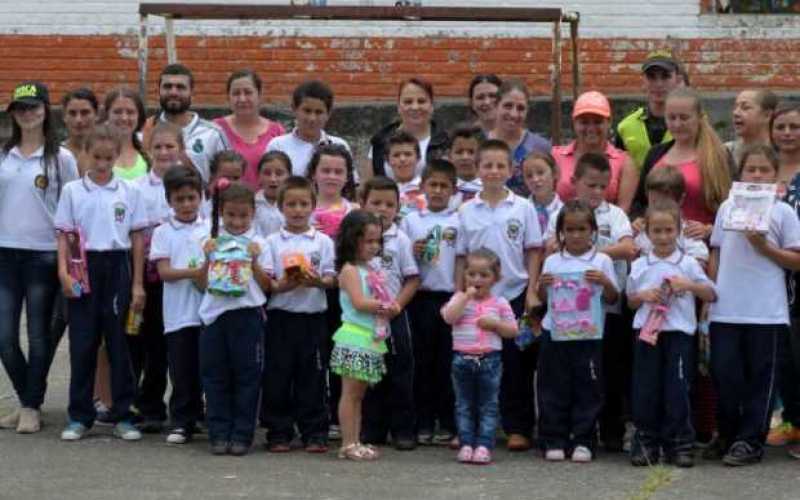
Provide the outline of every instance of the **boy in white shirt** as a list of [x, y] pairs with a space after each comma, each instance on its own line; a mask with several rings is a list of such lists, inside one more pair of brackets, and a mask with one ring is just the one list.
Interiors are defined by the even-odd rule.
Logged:
[[166, 443], [183, 444], [191, 438], [203, 413], [202, 393], [199, 368], [199, 339], [202, 329], [199, 308], [203, 295], [196, 283], [202, 283], [205, 257], [201, 244], [208, 236], [208, 224], [199, 216], [199, 209], [202, 198], [202, 179], [196, 172], [182, 166], [169, 168], [163, 178], [164, 189], [173, 213], [166, 222], [156, 228], [152, 238], [149, 259], [155, 263], [163, 283], [163, 299], [164, 333], [166, 337], [168, 365], [172, 388], [169, 404], [171, 428], [166, 438]]
[[417, 139], [409, 133], [404, 131], [396, 131], [387, 139], [386, 152], [386, 160], [390, 167], [394, 180], [397, 184], [400, 200], [399, 217], [402, 218], [412, 212], [425, 208], [425, 198], [421, 188], [421, 178], [415, 174], [416, 166], [419, 161], [420, 151]]
[[[452, 440], [455, 435], [453, 384], [451, 380], [452, 334], [451, 328], [438, 313], [455, 291], [454, 274], [458, 228], [458, 214], [448, 207], [456, 181], [455, 168], [449, 161], [441, 159], [431, 159], [422, 174], [422, 186], [427, 202], [427, 208], [412, 212], [403, 219], [400, 226], [413, 243], [414, 255], [419, 267], [422, 282], [420, 288], [409, 306], [414, 352], [414, 388], [417, 413], [417, 437], [420, 444], [432, 444], [435, 436], [435, 442], [446, 444]], [[438, 433], [436, 427], [437, 420], [439, 424]]]
[[263, 380], [262, 419], [268, 429], [267, 446], [270, 452], [289, 452], [296, 424], [301, 435], [306, 451], [310, 453], [323, 453], [327, 451], [328, 423], [325, 376], [327, 371], [323, 360], [322, 347], [328, 336], [326, 317], [327, 302], [325, 290], [335, 286], [334, 245], [330, 237], [310, 226], [310, 218], [316, 202], [312, 183], [304, 177], [288, 177], [279, 192], [278, 203], [285, 220], [283, 228], [266, 238], [267, 271], [272, 277], [272, 292], [267, 305], [268, 317], [265, 347], [266, 355]]
[[448, 152], [448, 157], [455, 167], [457, 179], [455, 195], [451, 197], [451, 208], [456, 209], [474, 197], [482, 188], [482, 183], [477, 174], [477, 153], [482, 137], [482, 132], [480, 128], [471, 124], [458, 126], [450, 132], [450, 144]]
[[[459, 209], [459, 224], [456, 267], [456, 290], [462, 290], [464, 258], [470, 252], [486, 246], [500, 257], [502, 273], [500, 281], [494, 285], [492, 293], [509, 301], [516, 317], [541, 306], [536, 290], [536, 284], [540, 271], [542, 242], [541, 231], [533, 205], [527, 200], [515, 194], [505, 186], [511, 176], [512, 154], [504, 141], [490, 140], [482, 144], [478, 153], [478, 173], [484, 189]], [[507, 445], [510, 450], [525, 450], [530, 448], [535, 416], [533, 388], [533, 378], [536, 362], [536, 350], [530, 345], [523, 352], [511, 339], [504, 339], [502, 356], [503, 368], [500, 397], [500, 405], [504, 430], [509, 437]]]
[[390, 353], [386, 355], [387, 374], [378, 384], [368, 390], [363, 402], [363, 414], [362, 437], [366, 444], [384, 444], [387, 439], [387, 434], [391, 431], [394, 447], [399, 450], [409, 450], [416, 447], [415, 413], [413, 383], [414, 363], [409, 320], [405, 310], [420, 284], [419, 272], [413, 254], [412, 243], [406, 234], [400, 230], [394, 222], [398, 212], [399, 195], [396, 183], [385, 177], [374, 177], [365, 183], [362, 195], [362, 207], [380, 217], [384, 227], [382, 252], [370, 262], [370, 267], [382, 270], [386, 277], [386, 288], [394, 300], [391, 306], [390, 336], [387, 340]]

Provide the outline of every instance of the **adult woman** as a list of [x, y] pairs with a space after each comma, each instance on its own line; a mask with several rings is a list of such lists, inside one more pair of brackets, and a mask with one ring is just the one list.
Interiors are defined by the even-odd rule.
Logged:
[[[57, 274], [56, 237], [53, 219], [61, 189], [65, 183], [78, 178], [76, 161], [68, 149], [60, 147], [50, 108], [48, 88], [37, 82], [27, 82], [16, 87], [8, 111], [12, 117], [12, 136], [0, 152], [0, 357], [17, 394], [20, 408], [0, 419], [0, 428], [15, 428], [20, 433], [39, 432], [41, 425], [40, 407], [44, 399], [52, 346], [50, 323], [54, 299], [59, 286]], [[19, 325], [23, 301], [26, 312], [28, 343], [28, 357], [26, 361], [19, 343]]]
[[148, 169], [148, 164], [139, 135], [146, 119], [144, 106], [138, 94], [132, 90], [124, 87], [120, 87], [108, 93], [105, 100], [105, 121], [122, 135], [122, 151], [113, 170], [114, 175], [126, 180], [133, 180], [146, 174]]
[[214, 120], [220, 127], [234, 150], [240, 153], [246, 160], [245, 170], [241, 180], [254, 189], [258, 189], [258, 162], [272, 139], [285, 133], [284, 127], [279, 123], [260, 116], [261, 100], [263, 85], [260, 75], [249, 69], [242, 69], [232, 73], [227, 80], [226, 87], [231, 114]]
[[98, 100], [94, 92], [87, 88], [79, 88], [66, 93], [62, 99], [63, 119], [67, 132], [67, 138], [63, 144], [77, 159], [82, 152], [86, 137], [96, 124], [99, 105]]
[[682, 215], [687, 222], [683, 232], [689, 237], [706, 239], [710, 236], [716, 212], [719, 206], [727, 197], [735, 173], [732, 158], [722, 144], [708, 120], [699, 97], [695, 92], [687, 88], [678, 88], [670, 93], [666, 101], [665, 112], [667, 127], [673, 138], [670, 142], [654, 146], [649, 152], [644, 163], [635, 202], [637, 211], [641, 211], [647, 204], [644, 181], [651, 169], [666, 165], [676, 166], [682, 173], [686, 182], [686, 197], [682, 205]]
[[484, 75], [476, 75], [471, 81], [468, 94], [470, 110], [475, 119], [475, 125], [482, 130], [485, 136], [495, 127], [498, 95], [499, 87], [503, 84], [500, 78], [493, 74], [486, 74]]
[[769, 144], [771, 133], [770, 125], [772, 116], [778, 104], [778, 97], [768, 89], [749, 89], [740, 92], [736, 98], [732, 115], [736, 139], [725, 143], [726, 148], [730, 151], [738, 166], [742, 150], [747, 146], [758, 144]]
[[432, 118], [433, 112], [434, 94], [432, 85], [418, 76], [401, 82], [398, 93], [397, 108], [400, 120], [391, 123], [383, 128], [370, 139], [371, 148], [368, 154], [371, 166], [368, 170], [375, 175], [385, 175], [392, 178], [392, 172], [385, 158], [385, 142], [392, 133], [398, 130], [403, 130], [410, 133], [419, 141], [420, 157], [416, 169], [416, 174], [421, 175], [427, 158], [438, 158], [445, 154], [448, 144], [448, 138], [445, 130], [440, 129]]
[[498, 91], [497, 119], [494, 127], [488, 134], [488, 139], [497, 139], [506, 143], [512, 152], [512, 175], [508, 182], [508, 187], [518, 194], [526, 197], [530, 194], [523, 180], [522, 171], [522, 164], [527, 156], [533, 152], [549, 153], [551, 146], [550, 141], [528, 129], [526, 123], [529, 107], [530, 95], [526, 85], [521, 80], [511, 79], [503, 82]]
[[606, 191], [606, 200], [619, 206], [627, 213], [630, 209], [639, 182], [639, 173], [628, 154], [612, 145], [608, 140], [611, 112], [610, 102], [601, 92], [591, 91], [579, 96], [575, 103], [572, 115], [575, 140], [566, 146], [553, 146], [552, 154], [559, 168], [559, 179], [557, 191], [563, 202], [572, 199], [575, 195], [572, 178], [577, 160], [585, 153], [592, 152], [606, 155], [611, 166], [611, 179]]

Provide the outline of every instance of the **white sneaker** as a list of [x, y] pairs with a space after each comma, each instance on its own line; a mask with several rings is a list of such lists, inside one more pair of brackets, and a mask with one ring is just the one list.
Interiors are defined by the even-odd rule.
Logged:
[[68, 423], [68, 424], [62, 432], [61, 435], [61, 439], [65, 441], [76, 441], [82, 439], [88, 431], [88, 428], [79, 422], [72, 421]]
[[188, 441], [188, 437], [187, 432], [185, 428], [175, 428], [170, 432], [166, 438], [166, 442], [170, 444], [184, 444]]
[[545, 459], [548, 461], [565, 461], [565, 453], [563, 449], [548, 449], [545, 454]]
[[587, 447], [583, 446], [577, 446], [574, 450], [571, 457], [572, 462], [579, 463], [586, 463], [591, 462], [592, 458], [592, 453]]
[[19, 410], [19, 421], [16, 429], [17, 433], [24, 434], [30, 434], [38, 432], [41, 430], [41, 419], [39, 410], [24, 407]]
[[15, 429], [17, 428], [20, 416], [20, 410], [21, 409], [17, 408], [10, 413], [0, 418], [0, 429]]
[[141, 440], [142, 436], [141, 432], [132, 424], [128, 422], [123, 421], [116, 424], [113, 431], [113, 435], [123, 440], [128, 441], [136, 441]]

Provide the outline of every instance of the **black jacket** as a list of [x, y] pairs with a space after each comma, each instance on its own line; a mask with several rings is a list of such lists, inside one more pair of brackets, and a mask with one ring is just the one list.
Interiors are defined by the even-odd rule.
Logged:
[[[392, 133], [398, 129], [401, 123], [400, 121], [395, 121], [384, 127], [371, 138], [373, 175], [378, 176], [385, 176], [386, 174], [384, 166], [386, 150], [386, 142]], [[426, 158], [440, 158], [445, 155], [449, 147], [449, 139], [447, 134], [444, 130], [440, 130], [435, 121], [431, 121], [431, 138], [426, 151]]]

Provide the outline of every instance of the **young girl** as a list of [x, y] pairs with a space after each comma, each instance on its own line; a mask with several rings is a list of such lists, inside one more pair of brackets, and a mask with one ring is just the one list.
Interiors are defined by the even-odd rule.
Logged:
[[201, 214], [205, 219], [210, 220], [213, 206], [213, 199], [216, 185], [218, 180], [225, 179], [229, 182], [237, 182], [243, 176], [246, 164], [245, 160], [238, 152], [231, 150], [223, 150], [214, 155], [210, 164], [210, 180], [207, 189], [206, 198], [201, 207]]
[[[143, 420], [137, 427], [144, 432], [159, 432], [167, 415], [164, 400], [167, 384], [167, 349], [164, 330], [162, 299], [163, 295], [163, 285], [156, 267], [156, 262], [147, 260], [145, 267], [144, 285], [148, 299], [142, 315], [142, 322], [137, 334], [129, 334], [127, 338], [131, 356], [134, 378], [138, 390], [135, 401], [135, 406]], [[145, 175], [133, 181], [142, 195], [143, 206], [147, 214], [148, 226], [143, 232], [145, 256], [150, 254], [150, 245], [155, 228], [169, 219], [171, 211], [162, 179], [166, 171], [172, 166], [188, 160], [185, 153], [181, 129], [169, 122], [158, 122], [149, 138], [148, 153], [152, 163], [150, 171]]]
[[122, 149], [114, 169], [114, 173], [118, 178], [126, 180], [133, 180], [146, 175], [148, 168], [148, 163], [142, 143], [139, 138], [139, 134], [145, 122], [145, 109], [139, 94], [128, 88], [120, 87], [109, 92], [106, 97], [104, 107], [106, 116], [104, 121], [115, 129], [122, 136]]
[[693, 375], [693, 336], [697, 326], [695, 307], [695, 298], [712, 303], [716, 297], [713, 286], [697, 260], [685, 253], [678, 245], [681, 232], [681, 217], [679, 204], [670, 198], [665, 198], [650, 204], [645, 217], [645, 227], [652, 249], [633, 262], [626, 289], [629, 307], [636, 310], [633, 326], [637, 337], [634, 349], [633, 418], [636, 430], [631, 452], [631, 461], [634, 466], [657, 465], [662, 449], [667, 461], [681, 467], [690, 467], [694, 464], [692, 452], [695, 436], [692, 425], [689, 398]]
[[733, 125], [736, 135], [736, 139], [725, 143], [725, 146], [738, 164], [744, 147], [755, 144], [770, 144], [770, 120], [778, 104], [778, 98], [774, 93], [768, 90], [760, 90], [750, 89], [740, 92], [736, 98], [733, 111]]
[[498, 403], [502, 369], [502, 338], [514, 338], [519, 332], [512, 308], [505, 298], [492, 296], [491, 287], [499, 281], [501, 270], [500, 260], [493, 251], [482, 248], [471, 252], [467, 255], [464, 276], [466, 292], [457, 291], [440, 312], [447, 323], [453, 326], [453, 349], [452, 376], [456, 398], [456, 416], [460, 449], [457, 456], [458, 461], [464, 463], [491, 464], [499, 413]]
[[277, 205], [278, 192], [285, 180], [291, 175], [292, 170], [290, 158], [281, 151], [276, 151], [265, 152], [258, 165], [260, 190], [255, 194], [256, 206], [256, 211], [254, 223], [258, 235], [264, 238], [280, 229], [285, 221]]
[[[254, 193], [244, 185], [221, 178], [214, 187], [211, 236], [204, 245], [208, 270], [206, 290], [200, 305], [200, 316], [205, 328], [200, 338], [200, 369], [202, 385], [206, 395], [208, 428], [211, 453], [218, 456], [227, 453], [238, 456], [247, 454], [253, 441], [260, 392], [263, 357], [263, 306], [266, 301], [265, 292], [270, 291], [270, 277], [264, 269], [268, 262], [264, 240], [257, 235], [252, 225], [255, 208]], [[223, 225], [221, 232], [219, 226], [220, 217]]]
[[334, 336], [335, 345], [331, 354], [330, 369], [342, 377], [342, 393], [339, 401], [338, 414], [341, 427], [342, 443], [338, 457], [354, 460], [373, 460], [379, 457], [377, 450], [359, 442], [361, 430], [362, 402], [368, 385], [378, 383], [387, 371], [383, 356], [387, 351], [385, 341], [376, 336], [376, 317], [388, 318], [391, 308], [375, 298], [368, 284], [368, 277], [370, 273], [369, 262], [380, 253], [382, 245], [382, 226], [379, 217], [365, 211], [357, 210], [348, 214], [342, 222], [336, 245], [336, 267], [339, 272], [340, 302], [342, 313], [342, 325]]
[[[732, 466], [751, 464], [761, 460], [764, 442], [770, 421], [772, 399], [776, 388], [776, 361], [780, 340], [788, 335], [789, 315], [784, 275], [786, 269], [794, 271], [800, 270], [800, 222], [790, 206], [776, 201], [770, 212], [770, 225], [768, 233], [726, 231], [722, 226], [733, 205], [729, 198], [721, 206], [716, 218], [710, 242], [712, 250], [709, 266], [709, 276], [716, 279], [718, 299], [710, 308], [711, 371], [719, 397], [718, 415], [720, 439], [726, 446], [723, 462]], [[740, 181], [755, 183], [775, 183], [778, 171], [777, 157], [769, 146], [752, 146], [743, 150], [740, 171]]]
[[[141, 194], [134, 186], [115, 177], [112, 168], [122, 149], [122, 142], [116, 132], [106, 125], [101, 125], [89, 136], [86, 144], [90, 166], [85, 178], [66, 184], [55, 217], [55, 226], [58, 231], [58, 269], [63, 292], [68, 301], [69, 311], [70, 361], [71, 371], [69, 405], [69, 423], [60, 436], [64, 440], [77, 440], [82, 438], [94, 423], [96, 412], [92, 399], [92, 393], [99, 341], [104, 338], [110, 361], [113, 405], [112, 416], [117, 423], [113, 434], [125, 440], [138, 440], [142, 435], [130, 422], [135, 389], [124, 326], [129, 307], [135, 313], [141, 313], [146, 298], [143, 285], [144, 267], [144, 246], [142, 231], [148, 223]], [[69, 271], [69, 261], [76, 255], [70, 249], [74, 240], [80, 240], [79, 246], [85, 247], [84, 283], [79, 283]]]
[[548, 227], [548, 221], [559, 212], [563, 204], [555, 189], [559, 179], [559, 171], [554, 158], [548, 153], [541, 153], [535, 152], [527, 156], [522, 165], [524, 182], [531, 194], [530, 199], [536, 210], [540, 226], [543, 230]]
[[[540, 349], [537, 380], [539, 409], [539, 433], [546, 459], [552, 461], [564, 461], [568, 448], [572, 448], [571, 458], [573, 462], [588, 462], [592, 460], [592, 445], [597, 419], [603, 404], [602, 347], [602, 334], [573, 339], [554, 338], [553, 333], [558, 324], [552, 307], [549, 307], [542, 324], [544, 330]], [[568, 201], [557, 216], [556, 231], [561, 250], [546, 259], [540, 277], [538, 291], [542, 300], [546, 300], [566, 278], [564, 274], [582, 273], [582, 279], [590, 288], [592, 294], [602, 293], [602, 300], [606, 305], [616, 302], [618, 295], [615, 272], [611, 258], [595, 249], [594, 242], [598, 229], [593, 211], [587, 203], [576, 199]], [[592, 317], [590, 327], [596, 332], [604, 322], [605, 306], [597, 317]]]

